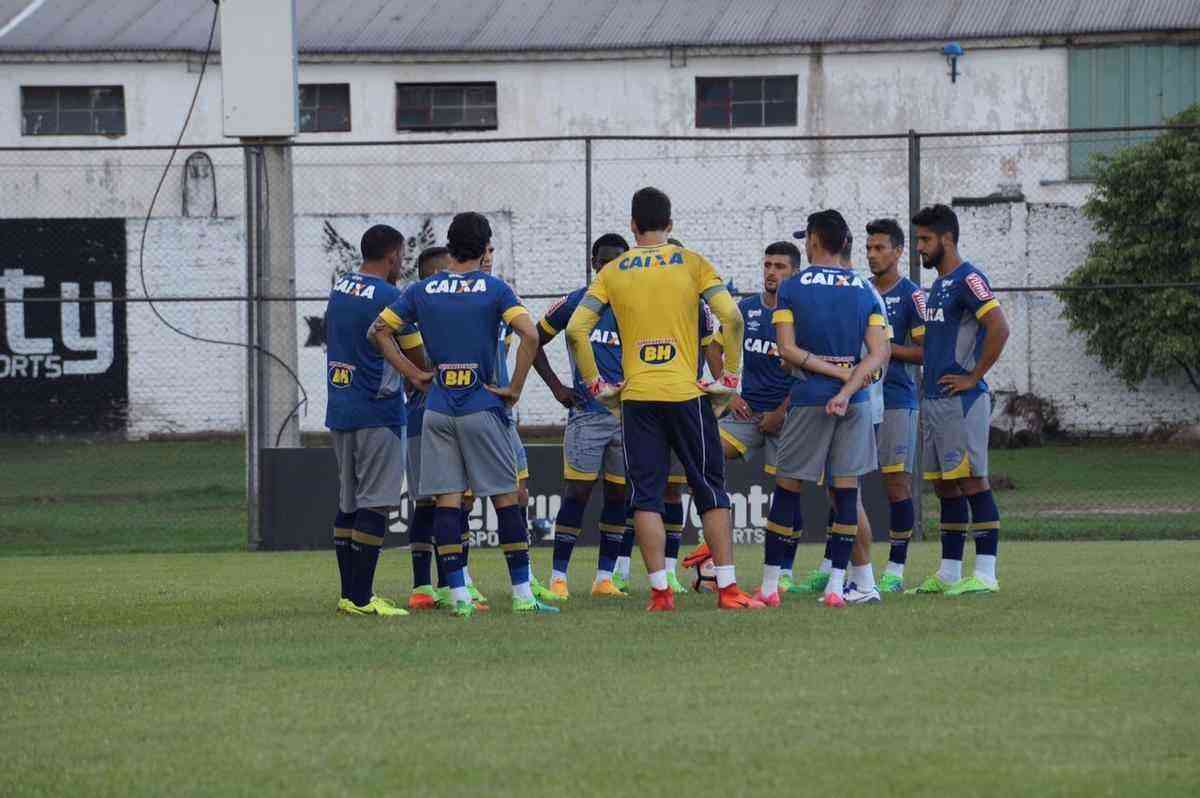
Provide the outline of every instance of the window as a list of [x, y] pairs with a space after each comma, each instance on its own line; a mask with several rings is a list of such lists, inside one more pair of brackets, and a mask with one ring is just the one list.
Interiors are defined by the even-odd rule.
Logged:
[[347, 132], [351, 130], [350, 111], [350, 90], [348, 84], [302, 84], [299, 88], [299, 132]]
[[696, 78], [696, 127], [701, 128], [727, 129], [749, 127], [795, 126], [797, 122], [797, 76], [778, 76], [772, 77]]
[[126, 131], [123, 86], [46, 86], [46, 87], [21, 87], [22, 119], [22, 136], [51, 135], [124, 135]]
[[396, 84], [396, 130], [444, 130], [448, 129], [485, 130], [497, 130], [497, 112], [496, 83], [417, 84]]
[[[1073, 128], [1157, 125], [1200, 100], [1200, 45], [1128, 45], [1071, 49], [1069, 56], [1069, 126]], [[1126, 134], [1076, 134], [1071, 137], [1069, 174], [1071, 178], [1085, 179], [1091, 176], [1091, 155], [1098, 153], [1112, 153], [1124, 146], [1144, 140], [1154, 134], [1147, 132]]]

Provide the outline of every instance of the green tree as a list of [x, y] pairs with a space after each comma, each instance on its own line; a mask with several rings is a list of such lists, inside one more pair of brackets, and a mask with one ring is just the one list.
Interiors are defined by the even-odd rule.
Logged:
[[[1064, 283], [1077, 289], [1107, 284], [1200, 283], [1200, 126], [1200, 104], [1169, 120], [1180, 127], [1108, 156], [1096, 156], [1095, 190], [1082, 208], [1099, 235], [1090, 247], [1087, 259]], [[1182, 372], [1196, 391], [1200, 392], [1200, 288], [1168, 288], [1164, 289], [1078, 290], [1059, 292], [1072, 329], [1085, 333], [1087, 350], [1134, 389], [1149, 376], [1165, 377]]]

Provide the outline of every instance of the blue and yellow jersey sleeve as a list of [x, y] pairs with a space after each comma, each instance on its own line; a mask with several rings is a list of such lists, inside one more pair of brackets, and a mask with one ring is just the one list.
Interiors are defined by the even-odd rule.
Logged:
[[575, 309], [584, 295], [586, 289], [580, 288], [554, 303], [539, 322], [539, 327], [549, 336], [554, 337], [565, 329]]
[[412, 323], [405, 323], [399, 330], [395, 337], [399, 345], [403, 349], [413, 349], [422, 345], [423, 340], [417, 325]]
[[510, 286], [500, 281], [502, 285], [501, 290], [497, 292], [497, 299], [502, 321], [510, 326], [514, 319], [529, 313]]
[[977, 319], [981, 319], [1000, 305], [994, 296], [987, 278], [982, 272], [972, 268], [962, 279], [957, 287], [962, 304], [971, 311]]
[[925, 294], [923, 289], [918, 286], [906, 299], [904, 304], [909, 315], [909, 336], [914, 339], [922, 339], [925, 334]]
[[388, 325], [393, 331], [399, 331], [414, 323], [416, 315], [411, 295], [412, 287], [401, 292], [396, 300], [380, 312], [379, 319]]

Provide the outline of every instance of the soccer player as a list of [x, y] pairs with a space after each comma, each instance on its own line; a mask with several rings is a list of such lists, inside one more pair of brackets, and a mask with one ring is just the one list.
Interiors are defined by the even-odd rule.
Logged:
[[904, 249], [904, 233], [895, 219], [877, 219], [867, 225], [867, 256], [873, 284], [885, 303], [891, 334], [891, 357], [882, 383], [884, 404], [883, 420], [877, 429], [877, 445], [880, 469], [888, 499], [890, 552], [885, 572], [878, 582], [882, 592], [902, 592], [904, 567], [914, 524], [914, 508], [912, 500], [912, 473], [915, 461], [917, 429], [917, 390], [912, 369], [923, 362], [924, 310], [924, 295], [920, 286], [900, 274], [899, 265]]
[[[408, 377], [419, 390], [428, 386], [427, 377], [406, 358], [407, 368], [394, 369], [362, 334], [376, 317], [401, 294], [395, 284], [403, 256], [404, 238], [400, 232], [386, 225], [376, 225], [365, 231], [360, 244], [363, 261], [360, 271], [342, 276], [332, 288], [326, 310], [328, 397], [325, 424], [331, 431], [339, 475], [339, 504], [333, 534], [342, 590], [337, 611], [351, 615], [403, 616], [408, 612], [373, 594], [374, 575], [387, 527], [387, 513], [402, 502], [404, 482], [406, 412], [401, 375]], [[397, 325], [388, 335], [389, 346], [412, 350], [421, 347], [421, 335], [408, 325]]]
[[[454, 600], [454, 614], [466, 618], [476, 612], [462, 572], [462, 495], [469, 487], [476, 497], [491, 498], [498, 518], [500, 541], [506, 557], [512, 586], [514, 612], [558, 612], [534, 598], [529, 585], [529, 548], [526, 525], [517, 502], [517, 461], [508, 430], [511, 420], [508, 406], [518, 400], [537, 349], [537, 334], [529, 315], [508, 285], [478, 268], [491, 238], [491, 227], [484, 216], [472, 212], [456, 214], [449, 227], [446, 244], [452, 258], [449, 270], [414, 284], [377, 318], [370, 333], [382, 349], [391, 339], [392, 331], [415, 321], [423, 332], [426, 353], [434, 372], [423, 419], [420, 493], [436, 497], [434, 529], [437, 548]], [[512, 326], [521, 339], [511, 385], [497, 388], [497, 331], [502, 320]], [[398, 349], [384, 349], [390, 363], [411, 365]]]
[[[780, 437], [775, 490], [768, 520], [769, 528], [791, 529], [796, 525], [802, 482], [826, 479], [833, 495], [835, 514], [830, 545], [831, 571], [821, 603], [831, 608], [859, 601], [858, 591], [849, 591], [844, 599], [845, 575], [858, 525], [858, 477], [875, 469], [877, 457], [865, 386], [873, 373], [883, 368], [887, 358], [887, 324], [866, 281], [837, 264], [848, 229], [840, 213], [825, 209], [808, 217], [805, 240], [809, 267], [783, 285], [773, 317], [780, 355], [794, 369], [789, 412]], [[815, 362], [835, 373], [805, 373], [804, 369]], [[763, 592], [769, 596], [771, 574], [765, 570]]]
[[[922, 209], [913, 219], [922, 266], [938, 271], [927, 298], [925, 321], [923, 395], [921, 402], [924, 477], [932, 482], [940, 503], [942, 559], [939, 571], [909, 593], [956, 595], [997, 593], [996, 563], [1000, 516], [988, 480], [988, 439], [992, 399], [984, 377], [1001, 355], [1009, 334], [1008, 323], [984, 273], [958, 255], [959, 223], [952, 208], [940, 204]], [[962, 578], [962, 563], [966, 531], [974, 533], [976, 558], [973, 576]]]
[[[623, 597], [628, 595], [615, 585], [613, 579], [621, 553], [626, 516], [624, 452], [620, 417], [589, 394], [577, 364], [572, 362], [573, 390], [563, 385], [541, 351], [534, 365], [558, 401], [569, 409], [564, 438], [564, 478], [563, 501], [555, 521], [554, 550], [549, 590], [562, 600], [569, 598], [567, 570], [581, 528], [585, 509], [597, 480], [603, 474], [603, 502], [599, 524], [600, 545], [597, 569], [591, 589], [593, 597]], [[602, 379], [614, 385], [623, 381], [621, 339], [611, 308], [605, 308], [590, 335], [591, 349]], [[538, 324], [542, 348], [563, 330], [588, 289], [584, 286], [572, 292], [552, 306]], [[598, 237], [592, 247], [591, 267], [596, 273], [630, 249], [624, 238], [613, 232]]]
[[[724, 465], [715, 413], [695, 375], [699, 358], [699, 299], [704, 299], [720, 320], [725, 343], [724, 374], [709, 392], [712, 396], [735, 391], [739, 382], [743, 325], [740, 312], [710, 263], [696, 252], [665, 243], [671, 227], [671, 203], [666, 194], [656, 188], [644, 188], [633, 194], [631, 228], [638, 246], [599, 273], [567, 324], [568, 342], [591, 396], [604, 401], [620, 396], [625, 448], [627, 488], [634, 511], [636, 536], [648, 571], [652, 594], [649, 611], [674, 611], [674, 594], [666, 577], [663, 501], [672, 450], [681, 461], [713, 555], [718, 586], [718, 606], [730, 609], [757, 609], [765, 606], [737, 588], [732, 548], [729, 497], [725, 490]], [[621, 332], [624, 384], [614, 387], [601, 378], [590, 344], [590, 333], [607, 307], [611, 307]]]

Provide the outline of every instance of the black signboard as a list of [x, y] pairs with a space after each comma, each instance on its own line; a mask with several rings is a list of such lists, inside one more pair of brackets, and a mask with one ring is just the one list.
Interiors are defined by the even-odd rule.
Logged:
[[[93, 298], [123, 297], [126, 289], [126, 232], [124, 219], [0, 219], [0, 239], [3, 243], [4, 257], [0, 277], [0, 347], [0, 434], [87, 433], [124, 430], [128, 403], [126, 311], [123, 303], [84, 301]], [[28, 301], [48, 297], [54, 302]]]

